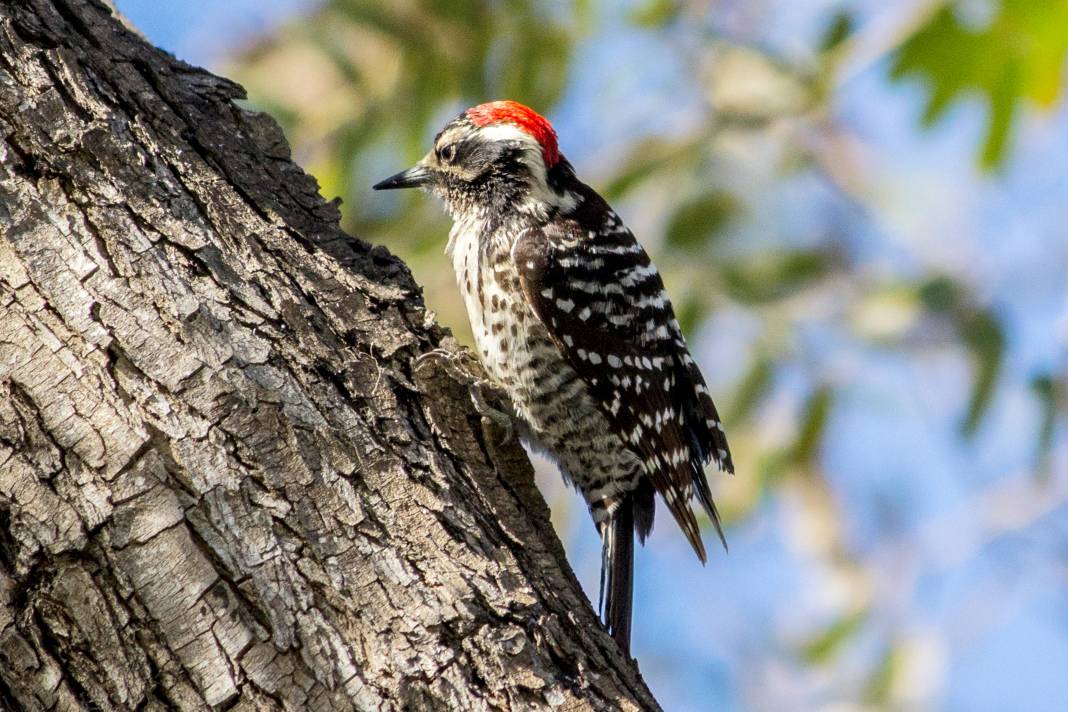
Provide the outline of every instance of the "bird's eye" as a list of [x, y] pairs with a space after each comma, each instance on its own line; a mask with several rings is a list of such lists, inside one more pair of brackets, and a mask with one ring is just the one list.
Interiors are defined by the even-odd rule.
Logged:
[[456, 158], [456, 144], [448, 144], [438, 148], [438, 157], [441, 162], [450, 163]]

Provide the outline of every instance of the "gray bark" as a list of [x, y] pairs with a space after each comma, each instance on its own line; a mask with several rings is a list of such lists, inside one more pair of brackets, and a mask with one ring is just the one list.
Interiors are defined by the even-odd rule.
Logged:
[[276, 123], [233, 104], [242, 89], [146, 45], [96, 0], [4, 0], [0, 13], [0, 708], [35, 710], [219, 709], [368, 710], [435, 709], [657, 709], [636, 668], [604, 633], [564, 559], [522, 450], [515, 442], [498, 447], [470, 406], [466, 384], [438, 361], [414, 369], [413, 357], [443, 344], [407, 268], [391, 254], [340, 232], [337, 206], [320, 198], [315, 181], [293, 164]]

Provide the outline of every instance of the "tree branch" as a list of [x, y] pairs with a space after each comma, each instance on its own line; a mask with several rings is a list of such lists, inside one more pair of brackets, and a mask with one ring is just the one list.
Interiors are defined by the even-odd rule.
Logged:
[[241, 88], [146, 45], [96, 0], [17, 0], [0, 6], [0, 705], [14, 709], [543, 709], [658, 709], [638, 673], [601, 628], [565, 560], [521, 447], [494, 447], [470, 405], [466, 386], [433, 361], [414, 372], [413, 357], [450, 342], [430, 320], [409, 271], [397, 258], [340, 232], [337, 205], [323, 201], [313, 180], [291, 162], [287, 144], [274, 121], [236, 106]]

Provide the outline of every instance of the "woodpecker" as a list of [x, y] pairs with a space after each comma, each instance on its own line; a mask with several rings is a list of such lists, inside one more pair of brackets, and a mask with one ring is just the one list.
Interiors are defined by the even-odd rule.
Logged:
[[436, 134], [433, 149], [413, 167], [375, 184], [375, 190], [420, 187], [439, 197], [453, 220], [446, 251], [452, 262], [484, 369], [492, 382], [509, 396], [522, 437], [557, 463], [564, 477], [583, 494], [602, 540], [601, 609], [606, 628], [629, 655], [632, 597], [634, 536], [644, 543], [654, 523], [655, 497], [658, 492], [703, 564], [707, 556], [691, 503], [696, 498], [727, 547], [703, 467], [713, 461], [722, 472], [734, 469], [721, 421], [699, 369], [690, 354], [661, 277], [642, 246], [600, 195], [581, 181], [559, 149], [555, 130], [543, 116], [514, 101], [493, 101], [466, 110]]

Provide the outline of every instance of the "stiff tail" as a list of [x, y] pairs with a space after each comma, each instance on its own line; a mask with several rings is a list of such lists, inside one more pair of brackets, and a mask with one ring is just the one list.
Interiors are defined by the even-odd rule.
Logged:
[[610, 517], [602, 524], [602, 562], [600, 596], [600, 605], [603, 619], [609, 632], [623, 651], [629, 657], [632, 608], [634, 552], [634, 494], [627, 494], [622, 500]]

